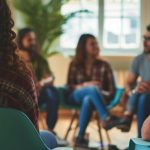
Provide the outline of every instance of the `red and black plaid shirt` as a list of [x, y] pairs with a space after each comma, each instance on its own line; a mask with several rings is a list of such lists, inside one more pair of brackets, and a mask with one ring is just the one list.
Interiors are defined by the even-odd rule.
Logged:
[[72, 91], [74, 86], [80, 84], [81, 84], [88, 81], [98, 81], [102, 84], [98, 87], [100, 89], [103, 94], [104, 97], [107, 102], [112, 101], [110, 100], [114, 97], [116, 90], [114, 79], [111, 67], [107, 62], [100, 59], [97, 59], [93, 64], [90, 74], [88, 76], [86, 73], [85, 67], [84, 67], [80, 65], [80, 66], [74, 63], [74, 61], [71, 62], [68, 75], [68, 83], [69, 91]]
[[38, 125], [38, 104], [36, 91], [35, 86], [33, 79], [33, 77], [31, 71], [26, 68], [25, 65], [22, 64], [14, 67], [9, 67], [4, 64], [0, 64], [0, 107], [7, 108], [12, 108], [17, 109], [25, 113], [33, 123], [35, 126], [37, 130], [39, 130]]

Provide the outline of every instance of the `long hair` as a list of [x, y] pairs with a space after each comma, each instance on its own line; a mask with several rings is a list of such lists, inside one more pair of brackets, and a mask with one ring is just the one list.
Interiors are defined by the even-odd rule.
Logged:
[[76, 49], [76, 54], [73, 61], [76, 65], [80, 65], [84, 66], [85, 65], [85, 61], [87, 56], [86, 48], [86, 44], [88, 39], [96, 39], [94, 35], [90, 34], [83, 34], [79, 39]]
[[15, 37], [16, 39], [16, 35], [15, 33], [12, 29], [14, 25], [14, 22], [11, 16], [11, 12], [9, 7], [6, 1], [7, 0], [0, 0], [0, 53], [1, 59], [0, 57], [0, 62], [10, 66], [10, 65], [14, 65], [17, 60], [18, 56], [17, 58], [16, 51], [17, 47], [14, 41]]
[[23, 41], [23, 40], [26, 35], [27, 34], [31, 32], [35, 32], [30, 28], [23, 28], [18, 31], [17, 40], [17, 45], [20, 50], [24, 50]]

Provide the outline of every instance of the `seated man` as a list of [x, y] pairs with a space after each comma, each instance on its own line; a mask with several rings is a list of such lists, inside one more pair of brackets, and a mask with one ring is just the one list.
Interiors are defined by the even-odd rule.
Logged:
[[142, 139], [146, 141], [150, 141], [150, 115], [145, 121], [142, 128], [142, 134], [141, 132], [142, 136]]
[[[129, 100], [128, 105], [126, 110], [124, 119], [121, 120], [121, 125], [120, 125], [117, 127], [123, 131], [129, 131], [131, 126], [132, 119], [135, 112], [136, 111], [137, 111], [138, 125], [138, 137], [141, 137], [141, 129], [144, 121], [148, 116], [150, 113], [150, 24], [147, 28], [147, 31], [144, 36], [144, 52], [135, 58], [133, 62], [132, 66], [127, 79], [126, 88], [126, 92], [129, 98]], [[138, 78], [140, 77], [140, 82], [138, 82]]]

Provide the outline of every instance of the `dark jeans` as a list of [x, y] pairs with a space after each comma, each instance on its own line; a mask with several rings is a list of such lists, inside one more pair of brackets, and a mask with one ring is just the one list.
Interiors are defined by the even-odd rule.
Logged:
[[46, 105], [47, 113], [47, 124], [49, 129], [52, 130], [53, 130], [56, 124], [58, 117], [58, 112], [59, 102], [58, 93], [56, 88], [52, 86], [48, 86], [50, 87], [44, 87], [41, 91], [39, 98], [39, 106], [44, 105]]
[[94, 86], [90, 86], [92, 87], [86, 87], [79, 89], [75, 90], [70, 96], [70, 100], [79, 105], [81, 105], [80, 117], [79, 130], [79, 137], [83, 137], [85, 133], [85, 131], [90, 120], [93, 112], [96, 108], [97, 113], [98, 111], [99, 117], [103, 120], [101, 121], [105, 121], [109, 114], [109, 113], [106, 108], [106, 107], [103, 102], [103, 97], [99, 90]]
[[138, 137], [141, 138], [141, 132], [142, 126], [145, 120], [150, 114], [150, 94], [141, 94], [137, 99], [137, 111], [138, 125]]
[[141, 129], [143, 124], [145, 120], [150, 114], [150, 94], [144, 94], [134, 93], [136, 94], [132, 94], [132, 95], [129, 99], [127, 110], [127, 112], [132, 112], [130, 113], [137, 112], [138, 126], [138, 137], [141, 138]]
[[40, 133], [39, 133], [41, 138], [46, 146], [50, 149], [48, 150], [53, 149], [58, 147], [57, 141], [55, 137], [51, 132], [47, 131], [40, 131]]

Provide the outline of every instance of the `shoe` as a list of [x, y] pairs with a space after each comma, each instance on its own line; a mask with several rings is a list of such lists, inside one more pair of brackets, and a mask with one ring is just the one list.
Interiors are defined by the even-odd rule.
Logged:
[[110, 116], [105, 122], [103, 125], [103, 127], [105, 130], [109, 130], [113, 128], [114, 127], [115, 127], [120, 124], [120, 118], [119, 118], [115, 116]]
[[65, 147], [69, 145], [69, 143], [65, 140], [55, 135], [57, 142], [58, 146], [61, 147]]
[[129, 119], [123, 118], [122, 120], [121, 118], [119, 125], [117, 125], [117, 128], [121, 130], [123, 132], [129, 132], [131, 128], [132, 121]]
[[108, 150], [119, 150], [117, 146], [115, 145], [109, 145], [108, 148]]
[[89, 140], [79, 137], [77, 137], [75, 141], [75, 147], [84, 148], [88, 148], [89, 142]]
[[69, 145], [69, 143], [65, 140], [59, 137], [56, 132], [52, 131], [51, 131], [54, 135], [56, 139], [57, 143], [59, 147], [65, 147]]

